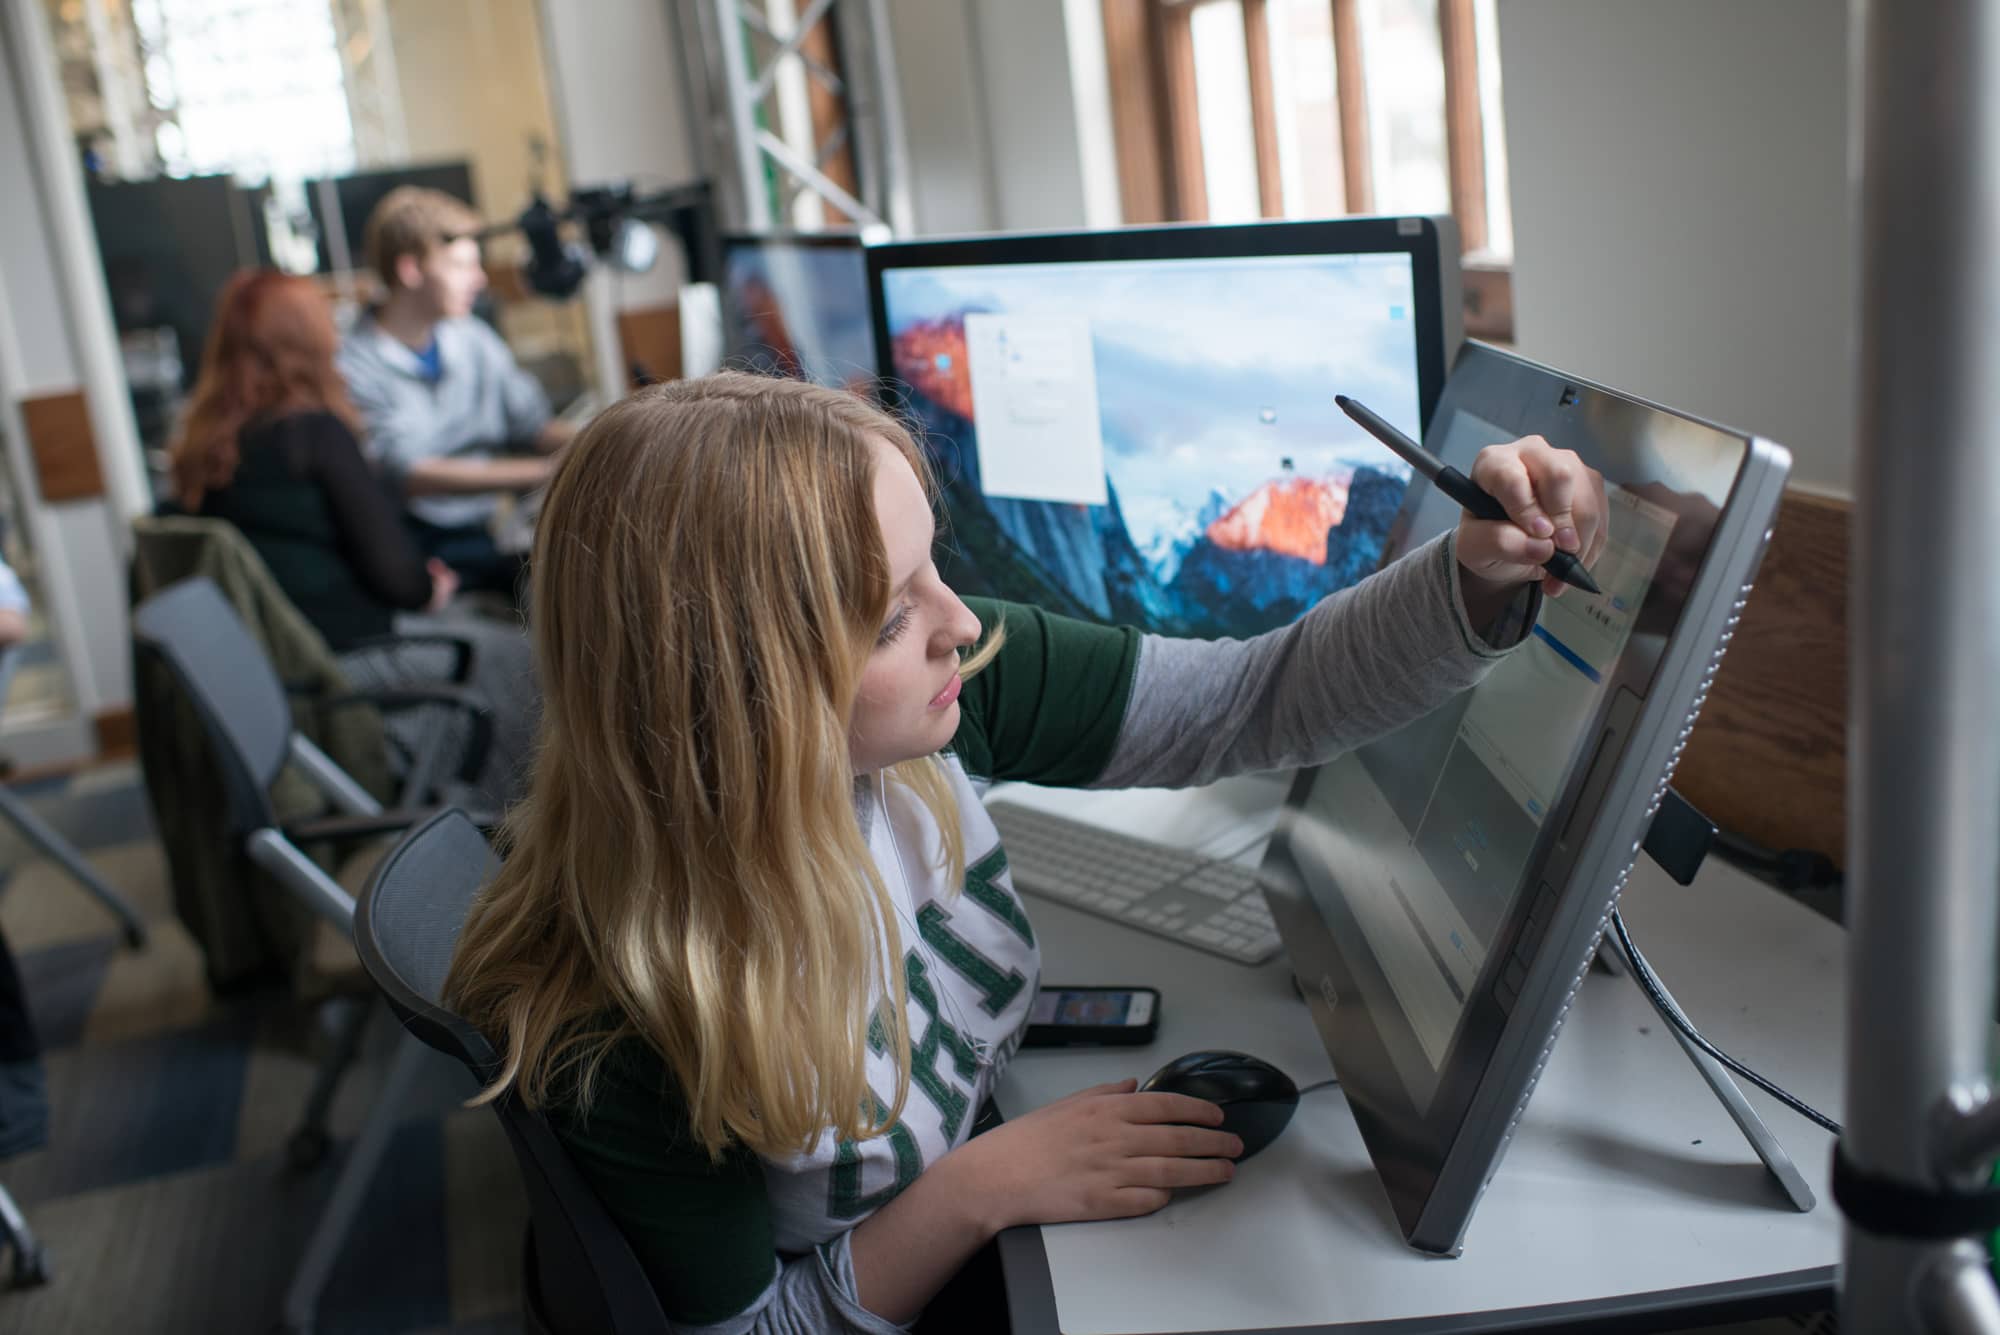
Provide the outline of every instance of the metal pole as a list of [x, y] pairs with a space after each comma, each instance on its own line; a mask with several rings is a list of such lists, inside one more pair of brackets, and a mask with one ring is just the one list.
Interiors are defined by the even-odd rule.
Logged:
[[1925, 1329], [1937, 1335], [1989, 1335], [2000, 1327], [2000, 1292], [1996, 1292], [1989, 1259], [1984, 1248], [1972, 1243], [1958, 1243], [1946, 1264], [1939, 1269], [1919, 1277]]
[[876, 209], [898, 236], [914, 234], [915, 214], [910, 179], [910, 158], [901, 98], [900, 77], [886, 0], [858, 0], [865, 6], [873, 77], [870, 81], [879, 146], [878, 193], [875, 197]]
[[682, 110], [687, 120], [695, 177], [714, 181], [715, 138], [710, 95], [710, 69], [704, 42], [705, 27], [698, 11], [690, 12], [685, 0], [662, 0], [667, 17], [670, 35], [680, 61]]
[[723, 87], [730, 107], [731, 143], [740, 176], [745, 225], [753, 229], [768, 229], [772, 224], [771, 195], [766, 183], [763, 155], [756, 138], [758, 107], [749, 71], [750, 55], [738, 0], [719, 0], [714, 9], [718, 18]]
[[[781, 6], [775, 19], [736, 0], [678, 0], [674, 7], [696, 102], [709, 108], [704, 139], [709, 148], [707, 171], [730, 199], [736, 224], [753, 229], [769, 228], [796, 196], [809, 193], [836, 206], [867, 228], [885, 220], [895, 231], [908, 232], [914, 216], [907, 179], [908, 156], [888, 14], [882, 0], [808, 0], [796, 20], [784, 20], [791, 6]], [[794, 75], [815, 81], [842, 100], [847, 140], [854, 148], [859, 188], [852, 196], [829, 180], [811, 148], [804, 149], [758, 121], [767, 97]], [[838, 75], [808, 58], [803, 51], [804, 35], [823, 20], [836, 32], [842, 67]], [[747, 24], [769, 39], [772, 47], [761, 69], [754, 70]]]
[[[1845, 1151], [1862, 1171], [1916, 1187], [1938, 1187], [1938, 1112], [1953, 1092], [1976, 1088], [1988, 1075], [2000, 897], [2000, 563], [1990, 541], [2000, 499], [2000, 203], [2000, 8], [1977, 0], [1852, 0], [1862, 132], [1859, 401], [1854, 552], [1851, 581], [1850, 978]], [[1968, 1243], [1889, 1240], [1846, 1226], [1840, 1324], [1853, 1332], [1998, 1329], [1965, 1290], [1992, 1289], [1990, 1273], [1967, 1263]]]

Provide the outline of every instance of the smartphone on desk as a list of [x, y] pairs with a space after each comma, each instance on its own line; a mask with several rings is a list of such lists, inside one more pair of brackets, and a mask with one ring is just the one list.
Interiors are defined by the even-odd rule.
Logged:
[[1025, 1047], [1144, 1045], [1156, 1037], [1161, 1000], [1157, 990], [1144, 987], [1067, 987], [1043, 986], [1030, 1006], [1029, 1023], [1022, 1042]]

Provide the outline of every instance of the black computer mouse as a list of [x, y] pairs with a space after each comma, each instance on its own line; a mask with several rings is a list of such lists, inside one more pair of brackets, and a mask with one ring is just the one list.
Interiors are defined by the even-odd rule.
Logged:
[[1177, 1093], [1211, 1101], [1223, 1108], [1223, 1129], [1239, 1136], [1245, 1148], [1239, 1159], [1248, 1159], [1272, 1142], [1292, 1119], [1300, 1094], [1294, 1082], [1283, 1071], [1258, 1058], [1236, 1051], [1214, 1050], [1189, 1053], [1160, 1068], [1141, 1085], [1139, 1090]]

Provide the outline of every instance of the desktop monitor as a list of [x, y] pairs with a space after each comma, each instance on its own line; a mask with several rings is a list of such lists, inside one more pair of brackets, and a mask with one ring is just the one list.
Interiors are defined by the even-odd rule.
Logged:
[[1428, 421], [1457, 338], [1459, 302], [1457, 235], [1447, 218], [1361, 218], [1321, 222], [1154, 228], [890, 244], [867, 249], [877, 351], [887, 401], [919, 424], [945, 497], [944, 576], [958, 591], [1026, 602], [1067, 615], [1185, 636], [1248, 636], [1283, 624], [1376, 568], [1409, 479], [1409, 467], [1339, 413], [1331, 396], [1350, 392], [1412, 434]]
[[809, 380], [825, 386], [866, 392], [875, 375], [876, 361], [868, 302], [867, 274], [860, 237], [851, 234], [752, 235], [726, 234], [722, 243], [724, 338], [724, 364], [733, 368]]
[[[1264, 890], [1294, 970], [1406, 1239], [1417, 1249], [1453, 1255], [1538, 1077], [1707, 691], [1769, 536], [1790, 458], [1780, 446], [1649, 404], [1475, 343], [1466, 345], [1427, 433], [1430, 450], [1465, 472], [1479, 448], [1534, 433], [1577, 453], [1607, 479], [1609, 542], [1592, 574], [1605, 592], [1546, 600], [1528, 641], [1473, 689], [1399, 731], [1296, 777], [1262, 870]], [[1393, 556], [1456, 524], [1458, 509], [1432, 487], [1409, 494], [1391, 544]]]
[[191, 386], [199, 371], [218, 291], [235, 271], [271, 262], [271, 247], [264, 214], [267, 187], [242, 187], [226, 175], [181, 178], [163, 177], [141, 181], [88, 181], [87, 198], [116, 326], [121, 333], [166, 327], [174, 331], [183, 388]]
[[318, 271], [331, 272], [333, 263], [329, 232], [332, 222], [327, 213], [325, 191], [331, 188], [352, 268], [365, 268], [364, 241], [366, 223], [377, 204], [394, 189], [407, 185], [439, 190], [477, 209], [470, 163], [465, 161], [448, 161], [353, 173], [328, 180], [308, 180], [304, 184], [307, 205], [318, 235]]

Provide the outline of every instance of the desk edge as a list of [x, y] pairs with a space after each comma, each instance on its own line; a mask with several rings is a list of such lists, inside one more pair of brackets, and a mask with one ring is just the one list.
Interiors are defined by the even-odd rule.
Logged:
[[[1553, 1326], [1584, 1326], [1602, 1332], [1662, 1330], [1663, 1318], [1723, 1321], [1786, 1314], [1813, 1305], [1833, 1306], [1836, 1266], [1827, 1266], [1723, 1283], [1535, 1307], [1311, 1327], [1242, 1328], [1224, 1332], [1189, 1332], [1185, 1335], [1462, 1335]], [[1031, 1226], [1005, 1230], [997, 1239], [1012, 1335], [1062, 1335], [1042, 1228]]]

